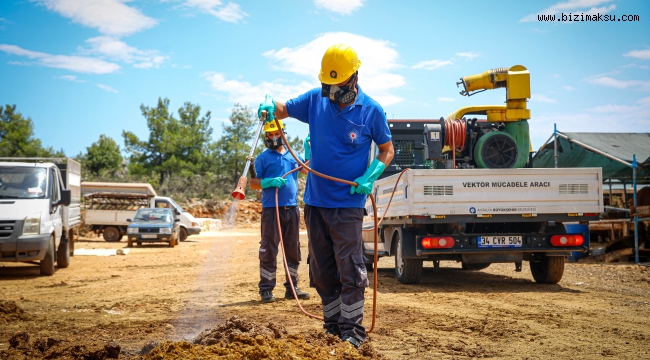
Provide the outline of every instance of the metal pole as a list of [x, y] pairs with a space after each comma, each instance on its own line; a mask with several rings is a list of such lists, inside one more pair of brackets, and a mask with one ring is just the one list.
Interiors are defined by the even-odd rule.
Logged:
[[554, 164], [556, 169], [558, 166], [558, 161], [557, 144], [558, 138], [556, 125], [554, 122]]
[[[638, 231], [639, 219], [638, 214], [634, 214], [634, 230], [635, 234], [634, 236], [635, 258], [635, 264], [639, 264], [639, 258], [638, 235]], [[633, 183], [634, 199], [633, 204], [634, 202], [635, 211], [636, 213], [637, 199], [637, 183], [636, 178], [637, 166], [636, 153], [633, 156], [632, 168], [633, 172]]]
[[[612, 178], [608, 179], [609, 183], [609, 202], [610, 206], [613, 206], [612, 199]], [[612, 238], [611, 240], [613, 240]]]
[[[626, 185], [626, 181], [624, 180], [622, 180], [623, 185], [623, 189], [622, 198], [623, 208], [627, 207], [627, 202]], [[626, 213], [626, 218], [629, 218], [629, 213], [630, 212]]]

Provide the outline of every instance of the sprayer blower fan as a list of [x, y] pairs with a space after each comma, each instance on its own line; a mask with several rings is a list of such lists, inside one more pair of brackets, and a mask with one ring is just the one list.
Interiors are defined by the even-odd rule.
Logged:
[[518, 152], [517, 145], [512, 137], [507, 134], [495, 132], [484, 142], [479, 155], [488, 168], [511, 168], [517, 160]]

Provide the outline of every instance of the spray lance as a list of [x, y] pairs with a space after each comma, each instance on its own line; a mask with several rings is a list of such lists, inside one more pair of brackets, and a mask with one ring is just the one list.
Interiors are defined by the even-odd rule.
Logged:
[[252, 146], [251, 146], [249, 154], [246, 159], [246, 163], [244, 168], [243, 173], [239, 180], [235, 189], [232, 193], [232, 197], [238, 200], [243, 200], [245, 197], [245, 189], [247, 182], [247, 174], [249, 171], [250, 165], [254, 158], [253, 157], [254, 152], [257, 146], [257, 143], [260, 137], [261, 132], [266, 121], [268, 115], [266, 111], [262, 111], [259, 121], [258, 127], [254, 137]]

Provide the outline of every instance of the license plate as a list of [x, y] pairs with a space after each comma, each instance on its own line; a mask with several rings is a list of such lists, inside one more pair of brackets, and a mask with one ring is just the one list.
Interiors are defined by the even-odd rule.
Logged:
[[479, 247], [522, 247], [522, 236], [478, 236], [478, 243]]
[[140, 236], [144, 239], [157, 238], [157, 235], [155, 234], [144, 234]]

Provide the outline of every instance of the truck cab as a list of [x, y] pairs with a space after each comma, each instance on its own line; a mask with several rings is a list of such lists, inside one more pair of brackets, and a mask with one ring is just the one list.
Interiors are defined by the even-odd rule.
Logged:
[[[73, 251], [73, 231], [80, 223], [79, 196], [80, 164], [71, 159], [37, 159], [29, 162], [25, 159], [20, 162], [0, 162], [0, 262], [39, 262], [41, 275], [53, 275], [55, 270], [54, 266], [61, 268], [68, 268]], [[49, 160], [59, 160], [57, 164]]]
[[197, 220], [193, 215], [186, 211], [171, 198], [167, 197], [157, 196], [153, 198], [153, 203], [152, 207], [159, 208], [169, 208], [180, 221], [180, 230], [179, 241], [185, 241], [188, 236], [199, 234], [201, 229]]
[[185, 241], [189, 235], [199, 234], [201, 229], [197, 219], [179, 205], [171, 198], [159, 196], [149, 183], [120, 183], [98, 182], [82, 182], [81, 187], [81, 192], [84, 199], [85, 216], [84, 223], [96, 233], [101, 234], [107, 242], [120, 241], [127, 234], [128, 218], [133, 218], [135, 211], [141, 208], [169, 208], [179, 220], [179, 241]]

